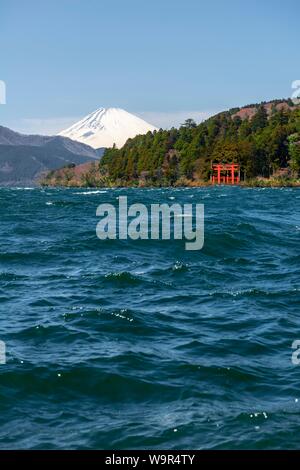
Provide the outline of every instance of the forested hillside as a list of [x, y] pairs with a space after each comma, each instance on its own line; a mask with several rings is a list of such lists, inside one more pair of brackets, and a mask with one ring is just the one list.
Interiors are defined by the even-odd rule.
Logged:
[[173, 184], [180, 179], [209, 179], [211, 162], [240, 162], [243, 171], [248, 178], [260, 175], [267, 177], [280, 168], [284, 168], [290, 165], [294, 172], [298, 172], [300, 167], [300, 110], [290, 102], [284, 101], [247, 107], [242, 110], [236, 109], [218, 114], [197, 126], [192, 120], [188, 120], [178, 129], [162, 130], [137, 137], [128, 141], [122, 149], [118, 150], [114, 148], [106, 150], [100, 165], [101, 170], [106, 172], [112, 180], [131, 181], [141, 178], [154, 183]]
[[248, 179], [259, 176], [267, 178], [286, 168], [286, 175], [298, 177], [300, 169], [300, 107], [289, 100], [277, 100], [272, 102], [232, 109], [214, 116], [198, 125], [191, 119], [186, 120], [179, 129], [161, 130], [147, 133], [128, 140], [122, 149], [113, 148], [107, 149], [99, 165], [99, 170], [95, 179], [95, 171], [93, 167], [93, 179], [97, 185], [120, 185], [159, 186], [195, 184], [209, 180], [211, 162], [240, 162], [243, 178]]

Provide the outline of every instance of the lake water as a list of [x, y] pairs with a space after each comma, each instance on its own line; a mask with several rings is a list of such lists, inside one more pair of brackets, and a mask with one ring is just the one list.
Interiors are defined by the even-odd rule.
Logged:
[[[0, 364], [0, 449], [274, 449], [299, 447], [300, 417], [300, 367], [292, 364], [292, 342], [300, 338], [300, 191], [296, 189], [247, 189], [235, 187], [176, 189], [0, 189], [0, 339], [6, 343], [6, 364]], [[117, 204], [119, 195], [127, 195], [129, 202], [156, 203], [205, 203], [205, 242], [202, 251], [186, 251], [184, 241], [124, 240], [100, 241], [96, 236], [96, 207], [103, 202]]]

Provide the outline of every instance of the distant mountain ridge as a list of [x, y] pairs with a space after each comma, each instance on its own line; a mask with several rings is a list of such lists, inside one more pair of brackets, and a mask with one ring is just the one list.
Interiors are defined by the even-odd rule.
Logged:
[[61, 167], [74, 164], [76, 165], [97, 160], [103, 153], [104, 149], [94, 149], [86, 145], [61, 136], [24, 135], [2, 126], [0, 126], [0, 185], [4, 186], [27, 185], [36, 185], [42, 174]]
[[[270, 102], [264, 102], [260, 104], [265, 110], [268, 117], [270, 117], [274, 112], [281, 111], [288, 111], [294, 108], [295, 104], [290, 100], [274, 100]], [[253, 104], [252, 105], [248, 105], [241, 108], [234, 108], [228, 111], [232, 114], [232, 118], [240, 117], [242, 120], [247, 119], [252, 119], [255, 115], [259, 109], [259, 105]]]
[[120, 108], [100, 108], [95, 111], [57, 135], [67, 137], [73, 140], [87, 144], [94, 148], [104, 147], [109, 148], [115, 144], [117, 148], [121, 148], [129, 138], [133, 138], [138, 135], [142, 135], [159, 129], [140, 118]]
[[10, 129], [6, 127], [0, 126], [0, 145], [12, 145], [16, 146], [21, 145], [35, 146], [39, 147], [50, 144], [54, 142], [59, 143], [72, 153], [79, 155], [81, 154], [87, 156], [94, 158], [98, 157], [97, 151], [89, 146], [85, 144], [77, 142], [66, 137], [54, 135], [55, 136], [34, 135], [28, 135], [17, 132]]

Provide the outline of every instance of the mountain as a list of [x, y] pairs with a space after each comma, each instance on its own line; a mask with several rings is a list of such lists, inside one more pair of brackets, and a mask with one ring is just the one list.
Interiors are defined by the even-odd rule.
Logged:
[[61, 136], [24, 135], [13, 131], [0, 125], [0, 185], [4, 186], [27, 185], [36, 185], [41, 175], [55, 169], [70, 165], [75, 165], [97, 160], [101, 154], [101, 149], [96, 150], [86, 145]]
[[138, 136], [131, 140], [121, 149], [110, 148], [106, 150], [100, 163], [99, 170], [111, 184], [123, 186], [134, 185], [146, 186], [191, 185], [209, 181], [212, 162], [240, 163], [242, 178], [247, 179], [259, 177], [268, 178], [274, 175], [286, 173], [296, 178], [300, 175], [300, 107], [290, 99], [284, 99], [250, 105], [240, 108], [235, 108], [220, 113], [197, 125], [192, 120], [188, 120], [179, 129], [161, 130], [153, 134]]
[[117, 148], [121, 148], [126, 142], [128, 138], [132, 138], [137, 135], [146, 134], [147, 132], [157, 130], [157, 128], [136, 116], [120, 108], [101, 108], [90, 114], [67, 129], [59, 133], [58, 135], [67, 137], [71, 139], [88, 145], [96, 149], [102, 147], [111, 147], [115, 144]]
[[98, 166], [90, 164], [80, 169], [74, 169], [70, 172], [65, 170], [53, 172], [42, 182], [47, 185], [86, 186], [199, 186], [210, 183], [211, 162], [234, 162], [240, 164], [242, 178], [251, 184], [255, 179], [281, 185], [300, 185], [300, 106], [289, 99], [254, 104], [222, 112], [197, 125], [192, 119], [188, 119], [179, 129], [159, 130], [158, 132], [139, 135], [127, 141], [121, 149], [107, 148]]
[[97, 151], [87, 145], [80, 143], [74, 141], [68, 138], [58, 136], [30, 135], [22, 134], [14, 131], [6, 127], [0, 126], [0, 145], [11, 145], [16, 146], [23, 145], [27, 146], [41, 147], [48, 144], [55, 143], [65, 148], [74, 154], [88, 156], [92, 158], [96, 158], [99, 156]]

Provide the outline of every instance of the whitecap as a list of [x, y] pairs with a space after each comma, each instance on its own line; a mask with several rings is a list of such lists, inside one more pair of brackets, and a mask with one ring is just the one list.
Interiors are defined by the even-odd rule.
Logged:
[[93, 191], [90, 191], [76, 192], [72, 194], [79, 195], [90, 195], [106, 193], [108, 191], [106, 190], [97, 190]]

